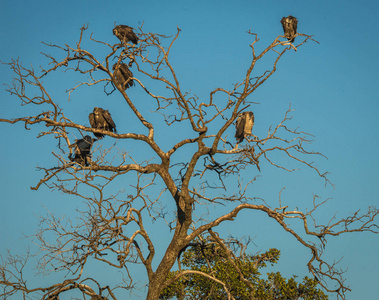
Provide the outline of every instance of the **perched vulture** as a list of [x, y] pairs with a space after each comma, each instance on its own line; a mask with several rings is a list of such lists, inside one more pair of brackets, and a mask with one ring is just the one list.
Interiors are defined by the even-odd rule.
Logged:
[[87, 135], [82, 139], [77, 139], [74, 144], [70, 145], [70, 148], [75, 147], [75, 152], [73, 157], [71, 156], [69, 157], [71, 161], [76, 162], [82, 165], [88, 166], [91, 162], [91, 153], [90, 155], [91, 148], [93, 144], [97, 139], [92, 138], [88, 135]]
[[285, 17], [284, 16], [281, 20], [281, 23], [283, 27], [285, 37], [289, 40], [289, 42], [293, 43], [295, 39], [295, 36], [297, 32], [297, 24], [298, 22], [296, 18], [290, 15], [291, 16]]
[[[105, 109], [95, 107], [92, 114], [91, 112], [89, 115], [89, 119], [91, 127], [94, 128], [112, 132], [117, 132], [115, 123], [114, 122], [108, 110], [103, 110]], [[94, 134], [97, 138], [102, 139], [104, 136], [104, 134], [98, 133], [94, 133]]]
[[244, 112], [238, 115], [236, 122], [236, 130], [235, 139], [236, 137], [238, 143], [241, 143], [244, 139], [246, 135], [251, 135], [252, 129], [254, 125], [254, 116], [253, 112]]
[[[129, 79], [129, 78], [133, 77], [133, 73], [129, 70], [128, 65], [124, 64], [125, 63], [117, 64], [117, 63], [113, 65], [114, 74], [113, 74], [117, 83], [124, 87], [125, 90], [130, 87], [134, 85], [134, 83], [132, 79]], [[125, 87], [124, 85], [125, 83]]]
[[121, 42], [122, 43], [126, 43], [129, 41], [137, 45], [138, 39], [137, 35], [133, 32], [133, 28], [126, 25], [118, 25], [113, 29], [113, 33]]

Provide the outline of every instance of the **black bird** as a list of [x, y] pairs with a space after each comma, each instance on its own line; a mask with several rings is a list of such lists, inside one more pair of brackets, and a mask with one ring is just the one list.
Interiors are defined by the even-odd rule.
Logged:
[[[92, 114], [91, 112], [89, 115], [89, 121], [92, 128], [94, 128], [117, 133], [116, 126], [108, 110], [105, 110], [101, 108], [95, 107]], [[104, 134], [98, 133], [94, 133], [94, 134], [97, 138], [102, 139], [104, 136]]]
[[118, 25], [113, 29], [113, 33], [121, 42], [122, 43], [126, 43], [129, 41], [130, 41], [135, 44], [137, 44], [138, 40], [138, 38], [136, 34], [134, 33], [133, 28], [126, 25]]
[[71, 148], [75, 147], [74, 151], [74, 156], [69, 156], [69, 157], [72, 162], [76, 162], [82, 165], [88, 166], [91, 162], [91, 155], [90, 151], [93, 144], [97, 139], [92, 138], [88, 135], [87, 135], [82, 139], [77, 139], [74, 144], [70, 145], [70, 149]]
[[236, 129], [235, 138], [237, 139], [237, 143], [241, 143], [247, 135], [251, 135], [252, 129], [254, 125], [254, 116], [253, 112], [249, 111], [250, 112], [244, 112], [239, 114], [236, 121]]
[[295, 39], [295, 36], [297, 32], [297, 24], [298, 22], [296, 18], [290, 15], [288, 17], [284, 17], [281, 19], [281, 23], [283, 27], [285, 37], [289, 40], [289, 42], [293, 43]]
[[132, 79], [129, 78], [133, 77], [133, 74], [129, 69], [128, 65], [124, 64], [125, 63], [117, 64], [117, 63], [113, 65], [113, 67], [114, 73], [113, 73], [116, 83], [121, 85], [125, 90], [130, 87], [134, 85], [134, 83]]

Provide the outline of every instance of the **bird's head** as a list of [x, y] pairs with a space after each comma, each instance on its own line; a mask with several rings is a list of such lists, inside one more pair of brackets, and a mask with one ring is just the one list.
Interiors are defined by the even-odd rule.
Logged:
[[113, 30], [113, 34], [117, 36], [120, 34], [120, 29], [121, 31], [122, 27], [121, 25], [116, 25], [118, 26], [115, 26]]
[[83, 139], [88, 142], [91, 142], [92, 138], [88, 135], [86, 135], [86, 137], [85, 135]]
[[96, 139], [95, 139], [88, 135], [84, 136], [84, 139], [87, 143], [92, 144], [96, 141], [98, 140]]

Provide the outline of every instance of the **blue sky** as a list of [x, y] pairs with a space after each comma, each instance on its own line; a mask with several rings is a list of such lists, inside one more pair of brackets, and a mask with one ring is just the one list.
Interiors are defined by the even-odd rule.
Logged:
[[[377, 117], [379, 105], [376, 89], [378, 80], [378, 1], [139, 1], [1, 1], [0, 3], [0, 34], [2, 42], [0, 58], [3, 62], [18, 57], [27, 66], [31, 64], [36, 67], [46, 62], [39, 53], [48, 51], [41, 41], [58, 44], [73, 44], [78, 40], [80, 26], [88, 23], [94, 38], [112, 43], [117, 43], [111, 31], [115, 23], [137, 27], [144, 23], [144, 30], [168, 35], [176, 33], [177, 25], [182, 31], [172, 51], [172, 62], [177, 71], [183, 87], [201, 97], [207, 97], [210, 91], [219, 86], [229, 89], [244, 76], [249, 59], [251, 38], [246, 32], [250, 29], [259, 35], [258, 50], [265, 49], [282, 31], [279, 19], [290, 14], [299, 19], [298, 32], [313, 35], [321, 44], [310, 43], [283, 57], [274, 76], [254, 93], [251, 100], [261, 103], [253, 107], [256, 119], [255, 131], [257, 135], [265, 133], [269, 125], [278, 122], [290, 104], [295, 111], [291, 125], [313, 134], [315, 138], [313, 149], [321, 152], [329, 158], [316, 160], [321, 170], [328, 171], [335, 188], [325, 187], [321, 179], [307, 170], [289, 174], [273, 170], [267, 165], [262, 171], [256, 191], [257, 195], [275, 203], [280, 189], [285, 186], [284, 195], [291, 206], [309, 206], [313, 194], [332, 199], [320, 214], [321, 219], [326, 219], [336, 212], [339, 218], [360, 209], [364, 210], [369, 206], [378, 206], [377, 188], [379, 184], [378, 132], [379, 121]], [[35, 170], [36, 166], [50, 166], [55, 162], [50, 153], [57, 150], [55, 141], [47, 139], [36, 139], [37, 129], [25, 131], [22, 125], [1, 124], [0, 173], [2, 209], [0, 213], [0, 252], [4, 254], [7, 248], [21, 250], [27, 243], [21, 233], [32, 234], [37, 227], [36, 215], [44, 215], [46, 210], [68, 215], [82, 204], [77, 200], [43, 188], [36, 192], [29, 189], [41, 175]], [[372, 234], [349, 234], [328, 241], [326, 252], [328, 257], [338, 259], [343, 257], [341, 267], [348, 268], [346, 277], [352, 291], [347, 299], [374, 299], [379, 292], [377, 282], [379, 265], [378, 260], [379, 238]], [[283, 251], [278, 270], [288, 277], [294, 274], [303, 276], [308, 274], [304, 266], [296, 262], [308, 259], [309, 253], [298, 249], [296, 242], [259, 216], [251, 223], [251, 215], [246, 213], [234, 224], [223, 227], [226, 237], [229, 232], [253, 235], [257, 251], [263, 251], [273, 246]], [[66, 77], [58, 75], [56, 80], [47, 80], [47, 85], [74, 119], [85, 124], [92, 106], [102, 106], [110, 110], [121, 131], [131, 125], [126, 116], [120, 113], [124, 107], [116, 97], [106, 99], [105, 95], [86, 89], [75, 94], [69, 103], [64, 92], [73, 81]], [[0, 118], [27, 115], [27, 108], [19, 106], [18, 99], [11, 97], [2, 89], [0, 95], [2, 106]], [[13, 75], [6, 65], [0, 65], [0, 83], [10, 83]], [[143, 92], [136, 88], [130, 91], [130, 97], [139, 101], [148, 101]], [[177, 133], [167, 134], [163, 128], [156, 133], [163, 139], [177, 138]]]

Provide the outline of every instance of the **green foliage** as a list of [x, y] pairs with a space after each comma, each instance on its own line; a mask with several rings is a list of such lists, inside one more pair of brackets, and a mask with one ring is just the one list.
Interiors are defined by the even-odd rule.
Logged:
[[[278, 262], [280, 255], [280, 251], [276, 249], [272, 249], [260, 255], [249, 255], [244, 253], [244, 251], [239, 251], [239, 256], [236, 256], [234, 252], [228, 252], [217, 244], [208, 240], [207, 243], [202, 242], [192, 245], [183, 252], [181, 261], [182, 267], [182, 271], [190, 270], [197, 271], [207, 274], [212, 278], [196, 273], [188, 273], [180, 277], [162, 292], [160, 299], [228, 299], [227, 294], [222, 284], [212, 279], [213, 278], [224, 283], [227, 289], [235, 299], [302, 299], [306, 300], [310, 299], [323, 300], [328, 298], [321, 290], [317, 288], [317, 280], [304, 277], [302, 283], [296, 282], [296, 275], [287, 280], [281, 276], [280, 272], [274, 273], [267, 273], [267, 279], [261, 278], [260, 269], [265, 267], [269, 264], [273, 265]], [[169, 273], [168, 280], [179, 274], [179, 270]]]

